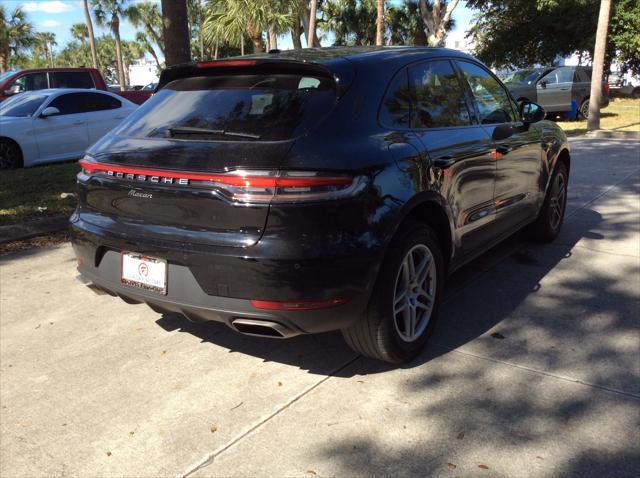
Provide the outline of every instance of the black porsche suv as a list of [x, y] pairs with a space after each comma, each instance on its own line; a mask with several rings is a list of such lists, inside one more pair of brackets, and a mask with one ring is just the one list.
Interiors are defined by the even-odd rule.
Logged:
[[175, 66], [162, 71], [157, 93], [111, 133], [95, 144], [81, 161], [78, 207], [71, 219], [72, 240], [82, 280], [96, 291], [120, 297], [130, 303], [145, 303], [159, 313], [177, 312], [194, 321], [219, 320], [241, 333], [279, 338], [340, 329], [351, 347], [367, 356], [391, 362], [409, 360], [422, 349], [434, 325], [447, 275], [526, 225], [539, 240], [551, 240], [558, 234], [564, 216], [570, 161], [567, 138], [554, 123], [542, 120], [545, 110], [531, 102], [516, 103], [498, 79], [483, 65], [468, 55], [446, 49], [358, 47], [302, 50]]

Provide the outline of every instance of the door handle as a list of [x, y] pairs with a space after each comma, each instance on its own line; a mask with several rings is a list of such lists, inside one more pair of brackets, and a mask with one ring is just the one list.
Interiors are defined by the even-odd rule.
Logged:
[[121, 119], [125, 118], [125, 115], [121, 115], [119, 116], [115, 116], [115, 119]]
[[569, 90], [569, 87], [565, 87], [567, 88], [560, 88], [561, 91], [565, 91]]
[[70, 123], [73, 125], [81, 125], [85, 123], [82, 121], [76, 121], [74, 122]]

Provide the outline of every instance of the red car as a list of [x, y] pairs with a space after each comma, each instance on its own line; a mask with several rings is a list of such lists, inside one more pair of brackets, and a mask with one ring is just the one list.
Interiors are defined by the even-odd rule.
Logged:
[[[107, 86], [99, 70], [92, 68], [41, 68], [33, 69], [13, 70], [0, 74], [0, 102], [8, 97], [22, 92], [52, 88], [84, 88], [108, 91]], [[119, 91], [115, 93], [137, 104], [143, 104], [154, 92], [149, 90], [138, 90], [136, 91]]]

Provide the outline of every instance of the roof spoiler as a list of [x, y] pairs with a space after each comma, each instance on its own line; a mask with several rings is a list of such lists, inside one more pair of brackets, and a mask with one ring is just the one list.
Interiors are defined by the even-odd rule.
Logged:
[[295, 60], [272, 58], [230, 58], [228, 59], [188, 63], [175, 65], [165, 69], [161, 73], [156, 91], [160, 90], [167, 84], [178, 79], [217, 73], [234, 74], [250, 71], [264, 73], [305, 73], [334, 79], [338, 90], [338, 96], [342, 96], [347, 90], [355, 75], [352, 65], [347, 60], [332, 61], [330, 67], [324, 64]]

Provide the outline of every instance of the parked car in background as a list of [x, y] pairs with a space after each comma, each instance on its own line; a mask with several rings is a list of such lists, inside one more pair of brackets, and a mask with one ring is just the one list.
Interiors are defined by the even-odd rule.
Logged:
[[94, 146], [80, 162], [78, 206], [71, 219], [72, 239], [80, 274], [86, 284], [132, 303], [145, 303], [158, 313], [180, 313], [195, 321], [216, 320], [248, 335], [280, 338], [341, 329], [348, 344], [363, 355], [391, 362], [407, 361], [419, 353], [433, 330], [447, 275], [528, 224], [531, 235], [548, 242], [559, 234], [565, 210], [570, 161], [567, 137], [555, 122], [545, 121], [542, 107], [524, 100], [518, 106], [501, 82], [480, 62], [466, 54], [447, 49], [356, 47], [302, 50], [175, 66], [163, 71], [155, 96]]
[[153, 82], [146, 85], [141, 89], [146, 90], [152, 90], [152, 91], [156, 89], [158, 83], [157, 82]]
[[[559, 67], [549, 67], [518, 70], [505, 79], [505, 84], [518, 101], [523, 100], [533, 101], [543, 106], [547, 113], [556, 114], [564, 113], [570, 116], [586, 119], [588, 115], [591, 84], [591, 68], [580, 66], [563, 66]], [[606, 107], [609, 102], [609, 86], [607, 82], [603, 82], [603, 91], [601, 107]]]
[[113, 93], [86, 89], [45, 89], [16, 95], [0, 103], [0, 169], [16, 168], [50, 162], [81, 158], [86, 149], [118, 124], [136, 109], [137, 105]]
[[77, 88], [94, 89], [113, 92], [136, 104], [141, 104], [151, 96], [152, 92], [144, 91], [121, 91], [117, 85], [114, 89], [106, 84], [99, 70], [92, 68], [42, 68], [38, 69], [31, 69], [15, 70], [3, 73], [0, 77], [0, 102], [13, 95], [29, 91], [56, 88]]

